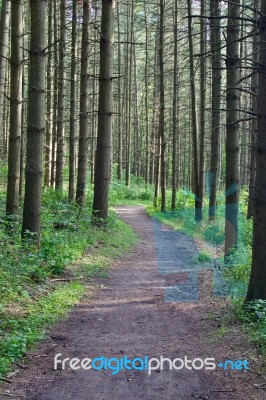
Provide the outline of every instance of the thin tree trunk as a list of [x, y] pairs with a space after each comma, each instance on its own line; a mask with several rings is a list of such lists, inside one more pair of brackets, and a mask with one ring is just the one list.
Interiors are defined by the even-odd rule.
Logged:
[[177, 146], [178, 124], [178, 97], [177, 99], [178, 93], [178, 27], [177, 23], [178, 13], [178, 0], [175, 0], [174, 5], [174, 26], [173, 24], [174, 30], [174, 67], [173, 90], [173, 132], [172, 155], [172, 192], [171, 209], [174, 211], [176, 208], [176, 201], [177, 179]]
[[[121, 96], [121, 79], [119, 79], [118, 86], [118, 156], [117, 160], [118, 164], [117, 173], [118, 182], [122, 180], [122, 176], [123, 156], [123, 146], [122, 125], [122, 117]], [[120, 29], [120, 18], [119, 1], [117, 4], [117, 25], [118, 47], [118, 75], [120, 78], [121, 74], [121, 47], [120, 40], [121, 36]]]
[[52, 137], [52, 141], [51, 162], [51, 186], [53, 189], [55, 184], [56, 162], [56, 154], [57, 132], [57, 127], [58, 105], [58, 40], [57, 15], [57, 0], [53, 0], [53, 18], [54, 40], [54, 80], [53, 87], [54, 85], [53, 98], [53, 116]]
[[88, 102], [89, 86], [88, 64], [89, 50], [89, 32], [90, 10], [90, 5], [89, 0], [84, 0], [83, 5], [83, 17], [82, 40], [81, 67], [80, 90], [80, 124], [79, 141], [78, 164], [77, 186], [76, 195], [76, 201], [79, 206], [83, 207], [85, 203], [86, 185], [87, 164], [88, 152], [88, 142], [89, 138], [88, 133], [88, 118], [89, 106]]
[[66, 0], [61, 0], [60, 7], [60, 31], [59, 54], [58, 79], [58, 104], [57, 127], [57, 144], [56, 167], [55, 188], [59, 190], [63, 190], [63, 180], [64, 158], [64, 148], [65, 112], [65, 69], [66, 47]]
[[[11, 0], [3, 0], [2, 3], [0, 23], [0, 89], [1, 87], [0, 94], [0, 127], [2, 128], [3, 124], [3, 119], [4, 97], [3, 89], [4, 87], [7, 64], [7, 59], [9, 47], [10, 14], [11, 4]], [[3, 131], [2, 129], [1, 135]]]
[[127, 112], [126, 116], [127, 120], [127, 151], [126, 174], [126, 180], [125, 182], [126, 186], [130, 186], [131, 174], [131, 145], [132, 143], [131, 124], [132, 106], [131, 108], [132, 94], [132, 72], [133, 50], [133, 43], [132, 45], [134, 34], [133, 36], [134, 30], [134, 2], [132, 2], [131, 10], [130, 35], [128, 35], [128, 41], [130, 44], [128, 47], [129, 55], [128, 78], [128, 82], [127, 105]]
[[145, 29], [145, 180], [146, 186], [149, 182], [149, 160], [150, 156], [149, 135], [149, 109], [148, 105], [149, 93], [149, 81], [148, 74], [149, 54], [148, 50], [149, 40], [149, 30], [147, 18], [147, 0], [144, 0], [144, 7]]
[[29, 81], [28, 109], [27, 140], [25, 192], [23, 213], [22, 232], [23, 238], [29, 233], [31, 234], [30, 238], [39, 246], [40, 240], [41, 206], [42, 184], [42, 176], [43, 164], [42, 160], [45, 125], [45, 101], [46, 53], [44, 50], [46, 47], [46, 28], [47, 0], [30, 0], [31, 16], [31, 32]]
[[221, 43], [220, 22], [219, 18], [221, 14], [220, 5], [220, 0], [211, 0], [210, 7], [210, 13], [211, 17], [215, 17], [210, 21], [211, 36], [212, 70], [212, 103], [211, 126], [211, 155], [210, 168], [209, 183], [210, 187], [209, 208], [209, 220], [214, 221], [216, 217], [216, 203], [217, 193], [218, 177], [220, 145], [221, 139], [221, 130], [220, 126], [221, 122], [221, 114], [220, 110], [221, 106], [221, 82], [222, 78], [221, 61]]
[[9, 141], [8, 164], [8, 175], [7, 190], [6, 211], [7, 214], [18, 214], [19, 208], [19, 193], [20, 171], [20, 154], [22, 122], [22, 100], [23, 57], [23, 0], [12, 1], [11, 8], [11, 76], [10, 99], [10, 128]]
[[[250, 166], [249, 189], [248, 208], [247, 217], [248, 219], [253, 217], [254, 213], [254, 197], [255, 191], [256, 169], [256, 150], [257, 128], [257, 119], [253, 118], [251, 125], [251, 155]], [[258, 38], [256, 34], [254, 34], [253, 39], [253, 49], [252, 53], [253, 55], [253, 67], [256, 68], [258, 60], [258, 44], [259, 46]], [[251, 90], [253, 93], [257, 93], [258, 87], [258, 73], [253, 74], [251, 82]], [[257, 113], [257, 98], [254, 96], [252, 96], [252, 112]], [[257, 10], [259, 6], [259, 0], [254, 0], [254, 8]], [[254, 12], [254, 16], [256, 19], [256, 12]]]
[[239, 52], [239, 40], [240, 32], [239, 25], [240, 7], [240, 1], [236, 0], [228, 3], [228, 15], [229, 15], [227, 31], [227, 51], [226, 56], [227, 78], [227, 97], [226, 106], [227, 110], [226, 123], [226, 197], [225, 220], [225, 254], [226, 258], [237, 242], [238, 234], [238, 220], [239, 198], [239, 181], [240, 177], [239, 164], [239, 110], [239, 90], [237, 90], [237, 83], [239, 80], [239, 69], [240, 65]]
[[200, 214], [202, 207], [202, 199], [200, 198], [199, 185], [199, 181], [198, 142], [198, 129], [197, 125], [196, 104], [195, 74], [194, 59], [194, 50], [192, 34], [193, 34], [192, 29], [191, 6], [191, 0], [187, 0], [188, 12], [188, 33], [189, 43], [190, 65], [190, 77], [191, 99], [191, 107], [192, 129], [192, 134], [193, 156], [193, 189], [195, 197], [195, 220], [199, 222], [201, 218]]
[[112, 91], [113, 69], [113, 53], [114, 31], [114, 16], [115, 0], [102, 0], [102, 17], [101, 28], [100, 51], [100, 66], [99, 89], [98, 125], [97, 146], [96, 154], [93, 209], [92, 216], [95, 223], [98, 224], [105, 223], [108, 216], [108, 197], [110, 177], [111, 137], [112, 139]]
[[70, 116], [69, 139], [69, 184], [68, 199], [70, 202], [74, 200], [75, 191], [74, 187], [75, 175], [75, 140], [77, 123], [76, 122], [76, 85], [77, 81], [76, 66], [76, 58], [77, 36], [77, 0], [73, 0], [72, 5], [72, 28], [71, 37], [72, 35], [71, 44], [71, 73], [70, 104]]
[[[44, 187], [48, 188], [50, 184], [51, 166], [51, 147], [52, 125], [53, 116], [52, 111], [53, 111], [52, 106], [52, 95], [53, 95], [52, 91], [53, 85], [52, 77], [53, 73], [52, 68], [52, 60], [53, 56], [51, 50], [48, 54], [47, 69], [47, 108], [46, 127], [45, 150], [44, 183]], [[48, 46], [50, 50], [51, 48], [53, 41], [53, 29], [52, 23], [53, 15], [53, 4], [50, 0], [49, 4], [48, 25]]]
[[[198, 215], [198, 221], [202, 220], [203, 205], [204, 197], [204, 180], [205, 158], [205, 132], [206, 128], [205, 124], [206, 114], [205, 107], [206, 109], [206, 55], [205, 57], [206, 49], [206, 41], [207, 37], [206, 26], [206, 22], [204, 18], [201, 18], [200, 25], [200, 51], [201, 55], [200, 62], [200, 134], [200, 138], [199, 171], [199, 207], [197, 215]], [[201, 0], [201, 15], [205, 15], [205, 0]]]
[[165, 126], [165, 109], [164, 76], [164, 11], [165, 5], [164, 0], [160, 0], [160, 24], [159, 47], [159, 59], [160, 81], [160, 100], [159, 129], [160, 143], [161, 147], [160, 162], [161, 173], [160, 177], [161, 189], [161, 210], [163, 213], [166, 209], [166, 149]]

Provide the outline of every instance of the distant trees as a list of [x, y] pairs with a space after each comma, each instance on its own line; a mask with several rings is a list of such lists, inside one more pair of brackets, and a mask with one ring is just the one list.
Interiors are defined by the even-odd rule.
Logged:
[[[257, 103], [257, 87], [265, 84], [261, 66], [264, 61], [264, 48], [258, 37], [264, 38], [262, 18], [258, 18], [259, 0], [254, 1], [252, 7], [237, 0], [226, 3], [215, 0], [190, 1], [160, 0], [156, 6], [148, 0], [123, 2], [86, 0], [35, 1], [3, 0], [1, 4], [0, 48], [0, 139], [1, 165], [8, 166], [8, 172], [1, 183], [6, 189], [6, 216], [18, 215], [23, 201], [23, 218], [22, 235], [31, 232], [39, 244], [41, 228], [41, 202], [42, 184], [46, 190], [56, 190], [60, 199], [68, 188], [68, 199], [84, 209], [88, 182], [93, 185], [93, 201], [92, 220], [96, 223], [107, 220], [108, 212], [108, 196], [110, 180], [117, 178], [119, 187], [125, 183], [130, 197], [132, 182], [144, 183], [146, 191], [154, 190], [154, 206], [164, 212], [170, 207], [174, 212], [179, 207], [178, 188], [185, 188], [194, 193], [194, 219], [199, 224], [207, 216], [210, 224], [221, 217], [217, 212], [217, 204], [225, 205], [225, 256], [230, 255], [238, 246], [239, 191], [242, 184], [248, 192], [248, 218], [254, 218], [254, 259], [248, 299], [265, 296], [258, 279], [265, 282], [258, 243], [262, 243], [263, 199], [264, 147], [263, 136], [263, 92], [260, 87]], [[217, 194], [225, 191], [224, 203]], [[171, 189], [171, 200], [167, 195]], [[258, 124], [258, 144], [256, 145]]]

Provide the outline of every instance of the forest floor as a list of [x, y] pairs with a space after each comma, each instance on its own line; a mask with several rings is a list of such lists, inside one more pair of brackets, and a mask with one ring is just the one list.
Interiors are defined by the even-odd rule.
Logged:
[[[68, 318], [55, 326], [48, 337], [29, 357], [29, 362], [20, 365], [19, 372], [11, 378], [10, 382], [2, 385], [0, 398], [39, 400], [90, 400], [155, 399], [183, 400], [194, 399], [211, 400], [230, 399], [235, 400], [252, 399], [261, 400], [266, 399], [266, 379], [261, 370], [262, 362], [250, 345], [241, 329], [233, 319], [229, 329], [223, 327], [223, 317], [228, 313], [227, 300], [213, 295], [213, 270], [203, 267], [193, 261], [197, 253], [197, 248], [192, 238], [165, 226], [147, 216], [142, 206], [124, 206], [117, 209], [119, 216], [134, 228], [140, 238], [137, 245], [126, 255], [111, 266], [108, 278], [95, 279], [98, 289], [90, 291], [71, 313]], [[218, 368], [214, 370], [171, 370], [167, 368], [151, 372], [123, 370], [115, 375], [110, 371], [54, 369], [54, 355], [62, 353], [61, 358], [92, 358], [101, 356], [119, 358], [126, 356], [130, 359], [147, 355], [151, 358], [163, 356], [171, 359], [187, 357], [192, 360], [196, 358], [215, 358], [216, 363], [232, 360], [245, 359], [250, 362], [250, 371]]]

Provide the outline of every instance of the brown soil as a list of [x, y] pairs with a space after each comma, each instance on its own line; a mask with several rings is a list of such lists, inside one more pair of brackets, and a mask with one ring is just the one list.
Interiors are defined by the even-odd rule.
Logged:
[[[137, 399], [152, 400], [156, 399], [183, 400], [191, 399], [220, 400], [266, 399], [266, 379], [259, 371], [261, 363], [238, 326], [233, 323], [229, 333], [219, 338], [218, 333], [222, 318], [227, 311], [225, 300], [211, 297], [211, 271], [205, 270], [199, 272], [199, 302], [165, 302], [164, 292], [169, 285], [185, 283], [187, 279], [187, 272], [164, 274], [158, 272], [154, 235], [154, 223], [145, 213], [143, 207], [120, 207], [117, 214], [133, 227], [141, 238], [135, 248], [112, 266], [108, 279], [96, 281], [103, 287], [89, 294], [71, 313], [67, 319], [55, 326], [49, 338], [39, 345], [38, 350], [29, 357], [29, 362], [20, 366], [19, 373], [12, 378], [12, 383], [2, 385], [2, 398], [38, 400], [108, 400]], [[92, 358], [103, 355], [107, 357], [142, 357], [146, 355], [153, 357], [184, 358], [211, 357], [219, 361], [227, 359], [248, 359], [251, 363], [251, 371], [233, 371], [218, 369], [212, 371], [183, 369], [179, 371], [171, 370], [155, 371], [149, 376], [147, 371], [122, 371], [113, 376], [111, 371], [90, 371], [53, 370], [53, 360], [56, 353], [62, 353], [63, 357]], [[190, 251], [191, 240], [183, 236], [182, 250]]]

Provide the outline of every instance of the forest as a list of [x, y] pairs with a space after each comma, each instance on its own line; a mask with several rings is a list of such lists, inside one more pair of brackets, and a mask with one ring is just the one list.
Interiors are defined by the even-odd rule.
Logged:
[[[251, 359], [258, 376], [233, 377], [233, 387], [227, 375], [212, 376], [205, 372], [206, 386], [191, 375], [186, 388], [173, 388], [173, 375], [157, 377], [165, 397], [159, 395], [155, 384], [124, 375], [133, 388], [119, 386], [116, 398], [171, 399], [228, 399], [228, 392], [235, 399], [265, 399], [266, 301], [266, 0], [157, 0], [116, 0], [1, 0], [0, 29], [0, 376], [0, 396], [33, 399], [105, 399], [115, 391], [111, 376], [104, 381], [105, 392], [98, 392], [98, 378], [82, 378], [90, 394], [88, 398], [77, 385], [65, 390], [50, 371], [57, 347], [63, 354], [61, 341], [68, 340], [71, 355], [81, 342], [80, 355], [86, 347], [98, 357], [108, 340], [108, 357], [120, 353], [120, 344], [127, 343], [127, 354], [136, 355], [136, 343], [130, 347], [131, 329], [145, 342], [149, 336], [133, 328], [141, 318], [135, 302], [143, 302], [146, 330], [152, 323], [159, 354], [164, 354], [162, 337], [165, 328], [169, 344], [169, 354], [174, 355], [174, 340], [195, 330], [196, 337], [191, 339], [192, 355], [214, 356], [202, 338], [208, 329], [218, 359], [228, 360], [228, 353], [235, 355], [235, 359]], [[99, 322], [85, 325], [90, 332], [86, 343], [77, 335], [84, 319], [92, 319], [95, 313]], [[39, 347], [46, 353], [46, 364], [42, 367], [32, 360]], [[40, 384], [27, 387], [37, 368]], [[140, 355], [153, 354], [153, 346], [146, 342], [147, 347], [140, 350]], [[51, 355], [45, 344], [48, 337], [56, 342]], [[116, 299], [112, 318], [109, 310], [111, 299]], [[121, 313], [126, 317], [120, 331]], [[127, 308], [120, 310], [119, 302], [127, 304]], [[101, 348], [94, 340], [102, 337]], [[175, 337], [169, 326], [175, 323]], [[100, 308], [100, 296], [106, 308]], [[182, 354], [186, 347], [178, 346]]]

